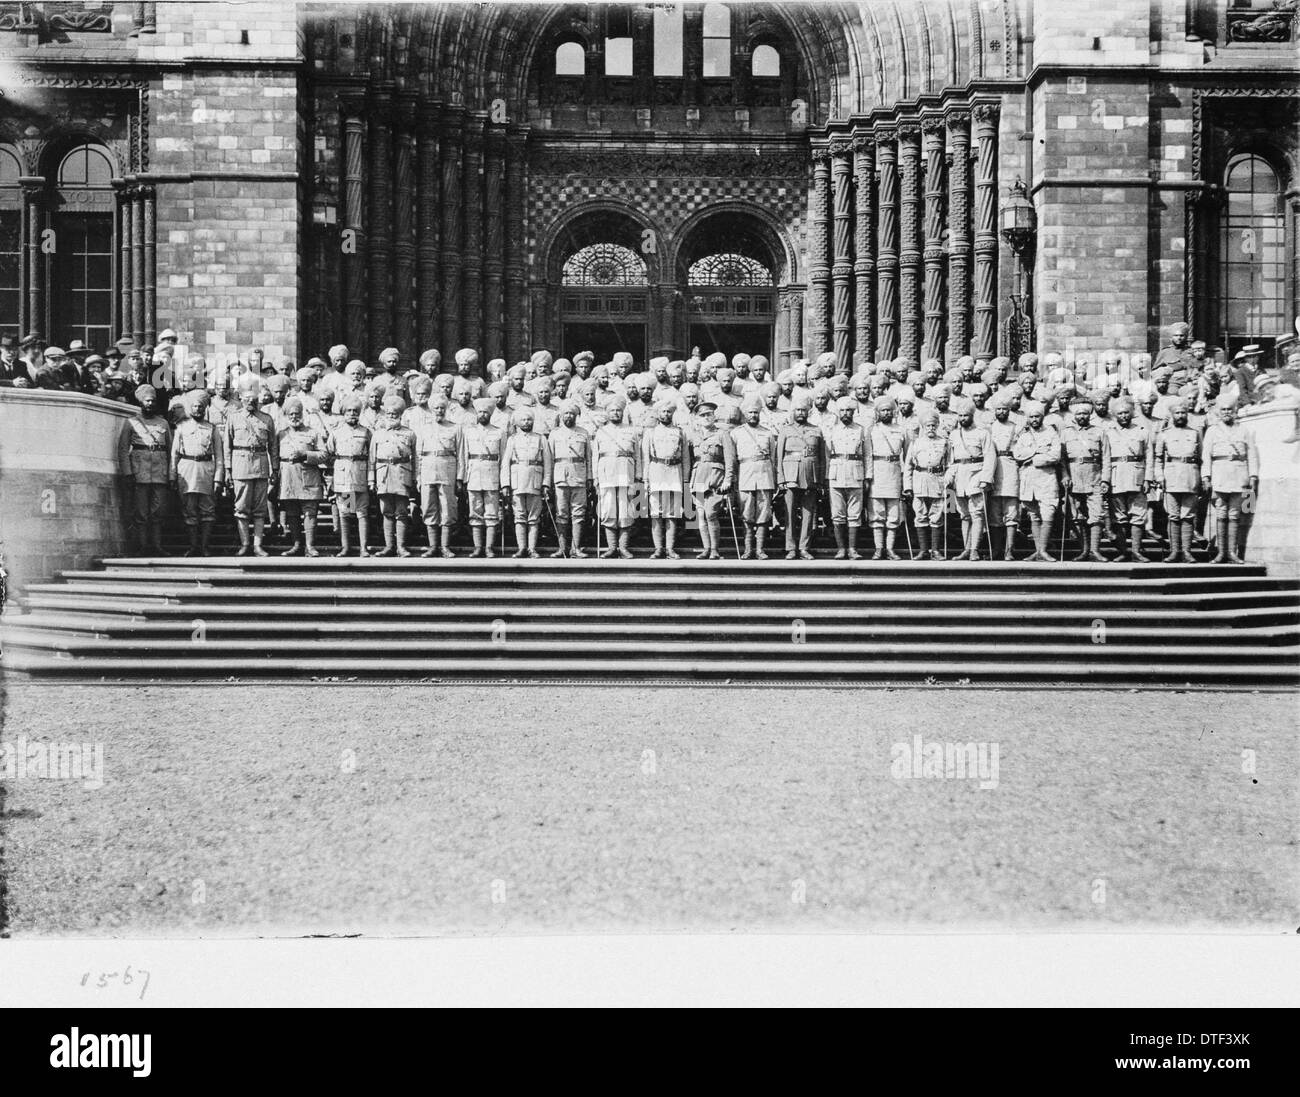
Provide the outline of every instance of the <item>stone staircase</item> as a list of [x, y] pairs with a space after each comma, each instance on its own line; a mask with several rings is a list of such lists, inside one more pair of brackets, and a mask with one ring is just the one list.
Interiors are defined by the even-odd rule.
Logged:
[[65, 572], [58, 582], [31, 585], [0, 619], [1, 664], [10, 676], [122, 680], [624, 680], [1041, 685], [1293, 687], [1300, 683], [1300, 581], [1271, 577], [1259, 566], [1094, 564], [801, 562], [529, 560], [166, 557], [107, 559], [98, 570]]

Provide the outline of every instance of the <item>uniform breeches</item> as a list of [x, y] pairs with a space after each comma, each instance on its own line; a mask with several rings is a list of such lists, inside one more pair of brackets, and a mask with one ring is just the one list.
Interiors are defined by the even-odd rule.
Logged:
[[872, 495], [870, 502], [871, 525], [884, 525], [891, 529], [896, 529], [900, 524], [902, 515], [901, 500], [897, 497], [879, 497]]
[[195, 526], [201, 522], [212, 522], [215, 518], [215, 504], [213, 495], [204, 493], [188, 492], [183, 494], [183, 512], [185, 526]]
[[698, 517], [708, 520], [718, 518], [724, 505], [725, 496], [721, 493], [716, 491], [711, 491], [706, 494], [697, 492], [693, 494]]
[[1212, 505], [1217, 519], [1240, 520], [1243, 492], [1224, 492], [1214, 491], [1212, 497]]
[[915, 523], [918, 528], [938, 528], [942, 524], [944, 508], [944, 499], [940, 497], [933, 497], [913, 496], [913, 508]]
[[774, 493], [772, 489], [758, 489], [741, 492], [742, 516], [745, 523], [749, 525], [766, 525], [771, 521], [772, 513], [772, 502]]
[[1032, 521], [1040, 521], [1049, 525], [1054, 521], [1058, 506], [1057, 501], [1051, 501], [1035, 499], [1022, 501], [1022, 508], [1030, 517]]
[[1020, 501], [1017, 497], [999, 496], [992, 496], [989, 501], [989, 524], [995, 526], [1014, 527], [1018, 524], [1021, 507]]
[[1131, 524], [1144, 523], [1147, 517], [1148, 503], [1145, 493], [1139, 492], [1112, 492], [1110, 496], [1111, 510], [1113, 520], [1119, 522], [1127, 522]]
[[800, 532], [800, 545], [806, 548], [816, 518], [816, 491], [810, 488], [786, 488], [784, 492], [785, 505], [787, 517], [786, 534], [786, 545], [788, 549], [795, 546], [795, 516], [799, 515], [801, 523]]
[[470, 489], [468, 493], [469, 525], [480, 527], [488, 524], [495, 525], [500, 522], [499, 493], [493, 490], [480, 490]]
[[557, 520], [562, 523], [577, 521], [581, 521], [585, 518], [587, 502], [587, 489], [585, 485], [580, 486], [556, 485], [555, 489]]
[[833, 524], [860, 525], [862, 515], [864, 491], [863, 487], [831, 487], [829, 491], [830, 511]]
[[1169, 519], [1173, 521], [1194, 521], [1196, 516], [1198, 496], [1194, 493], [1166, 492], [1163, 498], [1164, 506]]
[[1106, 497], [1099, 489], [1091, 492], [1071, 492], [1070, 497], [1073, 508], [1073, 518], [1077, 521], [1082, 521], [1089, 525], [1100, 525], [1104, 522], [1106, 510]]
[[265, 516], [267, 507], [268, 483], [266, 479], [234, 480], [234, 514], [237, 519], [250, 520]]
[[421, 507], [424, 524], [428, 526], [453, 526], [458, 518], [458, 501], [454, 484], [423, 484], [421, 490]]
[[624, 529], [629, 528], [633, 525], [634, 519], [630, 495], [630, 486], [612, 486], [599, 488], [599, 520], [601, 525], [607, 528]]
[[963, 520], [968, 520], [972, 517], [983, 517], [985, 513], [985, 501], [983, 491], [968, 495], [959, 494], [955, 495], [958, 512]]
[[167, 485], [162, 483], [134, 483], [132, 491], [132, 519], [134, 527], [141, 530], [151, 523], [162, 521], [166, 500]]
[[648, 491], [649, 511], [652, 518], [680, 519], [683, 515], [683, 496], [681, 492], [658, 491]]
[[367, 515], [369, 510], [369, 491], [348, 491], [336, 493], [335, 500], [340, 516], [350, 517], [360, 515]]
[[407, 516], [409, 503], [406, 494], [379, 493], [379, 508], [383, 518], [403, 518]]
[[542, 510], [542, 498], [540, 493], [530, 493], [513, 493], [513, 512], [515, 523], [532, 526], [539, 524]]

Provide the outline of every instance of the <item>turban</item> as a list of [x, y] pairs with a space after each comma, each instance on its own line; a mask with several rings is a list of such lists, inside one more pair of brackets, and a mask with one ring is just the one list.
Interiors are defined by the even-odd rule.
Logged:
[[349, 392], [343, 396], [340, 402], [340, 411], [345, 412], [351, 409], [360, 410], [364, 407], [362, 399], [354, 392]]
[[1184, 396], [1174, 401], [1172, 406], [1171, 411], [1181, 411], [1190, 413], [1193, 408], [1193, 402], [1191, 398]]
[[1169, 331], [1171, 335], [1180, 334], [1190, 334], [1190, 326], [1185, 322], [1176, 322], [1170, 326]]
[[857, 408], [857, 402], [853, 397], [840, 397], [836, 402], [836, 411], [842, 411], [847, 409], [856, 412]]
[[386, 393], [388, 386], [386, 379], [379, 377], [375, 377], [366, 382], [365, 387], [365, 393], [370, 396], [376, 393]]
[[823, 395], [829, 396], [832, 391], [831, 384], [825, 380], [818, 380], [814, 385], [812, 390], [814, 398]]
[[682, 385], [679, 391], [682, 398], [685, 399], [690, 396], [698, 396], [700, 390], [698, 385], [687, 382]]
[[987, 404], [987, 408], [994, 411], [1003, 408], [1009, 408], [1010, 404], [1008, 399], [1004, 390], [999, 390], [993, 394]]
[[1010, 383], [1000, 390], [1003, 399], [1008, 402], [1008, 406], [1017, 398], [1023, 397], [1024, 391], [1018, 383]]
[[345, 344], [337, 344], [330, 347], [328, 353], [329, 357], [334, 357], [336, 353], [345, 358], [349, 349]]
[[747, 413], [752, 410], [759, 409], [761, 410], [763, 406], [759, 398], [752, 394], [744, 398], [742, 405], [743, 410]]
[[515, 423], [520, 424], [526, 419], [531, 423], [535, 418], [532, 408], [527, 406], [521, 406], [515, 410], [512, 418]]
[[806, 393], [800, 393], [794, 397], [792, 404], [792, 408], [811, 408], [813, 405], [813, 400], [810, 394]]
[[1037, 354], [1032, 352], [1028, 352], [1021, 355], [1018, 360], [1018, 365], [1023, 372], [1036, 371], [1039, 361]]
[[398, 349], [394, 347], [388, 347], [381, 351], [378, 357], [381, 362], [387, 359], [394, 359], [400, 357], [400, 353]]
[[790, 369], [786, 369], [779, 372], [775, 380], [778, 387], [794, 383], [794, 378], [793, 373]]
[[433, 382], [427, 375], [419, 374], [410, 382], [410, 390], [413, 396], [420, 393], [428, 394], [432, 392], [433, 386]]
[[473, 406], [476, 413], [491, 412], [495, 407], [495, 401], [490, 398], [485, 397], [481, 397], [473, 401]]
[[440, 374], [435, 378], [431, 378], [431, 386], [445, 392], [450, 392], [454, 387], [458, 378], [451, 374]]
[[581, 384], [580, 391], [583, 395], [594, 394], [598, 391], [598, 386], [594, 379], [589, 378]]
[[406, 408], [406, 404], [402, 397], [396, 393], [389, 393], [384, 398], [381, 405], [381, 410], [388, 415], [400, 415]]
[[[665, 356], [656, 356], [649, 360], [648, 366], [649, 370], [653, 373], [661, 368], [666, 370], [670, 363], [670, 359]], [[722, 361], [725, 365], [725, 356]]]
[[465, 366], [477, 363], [478, 359], [478, 355], [476, 351], [470, 348], [462, 348], [455, 353], [455, 362], [457, 366]]
[[563, 416], [570, 414], [580, 415], [582, 411], [582, 406], [579, 401], [572, 399], [567, 399], [560, 404], [559, 413]]
[[1215, 404], [1216, 409], [1220, 411], [1230, 411], [1236, 408], [1237, 401], [1236, 397], [1229, 395], [1216, 397]]
[[912, 391], [908, 390], [898, 392], [895, 398], [900, 405], [905, 404], [910, 407], [914, 406], [916, 397]]
[[591, 371], [590, 378], [594, 380], [598, 380], [602, 378], [610, 378], [610, 370], [608, 365], [603, 364], [597, 366]]
[[316, 376], [316, 370], [310, 366], [306, 366], [297, 370], [295, 374], [295, 379], [301, 384], [309, 380], [315, 380]]
[[1169, 380], [1172, 376], [1173, 372], [1168, 366], [1159, 366], [1151, 372], [1151, 380], [1154, 382], [1162, 379]]
[[[485, 381], [481, 378], [476, 377], [470, 380], [468, 385], [470, 396], [475, 399], [482, 397], [486, 394], [487, 388]], [[453, 393], [458, 392], [457, 386], [453, 384]]]
[[935, 385], [932, 395], [936, 399], [942, 397], [951, 397], [953, 394], [953, 388], [951, 384], [945, 382]]
[[896, 403], [893, 398], [886, 396], [881, 396], [875, 400], [874, 405], [877, 412], [885, 410], [892, 411], [896, 409]]
[[1069, 407], [1070, 411], [1087, 410], [1090, 414], [1093, 409], [1093, 405], [1088, 399], [1076, 398], [1070, 402]]
[[1036, 400], [1030, 400], [1023, 403], [1021, 409], [1022, 413], [1027, 417], [1038, 415], [1043, 415], [1045, 411], [1044, 405]]
[[808, 376], [808, 368], [807, 364], [803, 362], [799, 362], [791, 367], [790, 372], [794, 384], [803, 386], [802, 385], [806, 384]]
[[301, 414], [304, 410], [304, 406], [301, 400], [295, 396], [289, 396], [282, 407], [286, 415], [296, 410]]
[[955, 385], [961, 382], [963, 378], [963, 371], [955, 367], [948, 370], [942, 374], [943, 381], [948, 384]]
[[488, 396], [495, 400], [506, 394], [509, 390], [508, 386], [505, 382], [497, 381], [489, 385], [487, 389]]
[[969, 413], [973, 413], [976, 409], [973, 401], [963, 396], [955, 398], [952, 402], [950, 409], [953, 413], [962, 416]]
[[1131, 398], [1127, 396], [1119, 396], [1109, 400], [1108, 407], [1110, 414], [1114, 415], [1121, 411], [1126, 410], [1130, 412], [1134, 411], [1134, 404]]
[[982, 383], [973, 383], [964, 387], [963, 394], [972, 399], [979, 396], [988, 396], [990, 391], [989, 386]]
[[255, 394], [260, 393], [261, 387], [261, 380], [256, 374], [250, 373], [245, 373], [240, 375], [236, 383], [236, 389], [241, 394], [247, 392]]
[[569, 374], [573, 374], [573, 363], [565, 358], [555, 359], [552, 365], [552, 373], [557, 374], [562, 373]]
[[473, 392], [473, 386], [464, 379], [457, 377], [451, 387], [451, 398], [459, 402], [466, 396]]
[[[573, 356], [573, 363], [576, 364], [582, 362], [594, 362], [595, 356], [593, 352], [589, 350], [585, 350], [579, 352]], [[549, 352], [538, 352], [540, 354]]]
[[207, 392], [201, 389], [196, 389], [186, 394], [183, 399], [183, 406], [186, 412], [193, 417], [197, 418], [208, 403], [209, 399]]
[[526, 377], [526, 366], [522, 364], [517, 364], [508, 370], [506, 376], [511, 379]]
[[833, 372], [838, 368], [838, 360], [834, 352], [827, 351], [819, 355], [816, 360], [816, 365], [823, 368], [827, 368]]
[[666, 410], [676, 411], [677, 405], [675, 401], [665, 398], [655, 402], [653, 409], [656, 416], [660, 415]]
[[983, 371], [980, 375], [980, 379], [983, 384], [991, 388], [999, 383], [1001, 376], [1000, 371], [990, 368]]
[[935, 409], [930, 408], [923, 411], [919, 417], [922, 424], [927, 425], [931, 423], [938, 424], [940, 420], [940, 415]]
[[713, 367], [715, 370], [719, 370], [727, 366], [727, 359], [724, 353], [716, 352], [707, 356], [701, 364]]
[[914, 370], [908, 373], [906, 383], [910, 386], [914, 386], [918, 384], [926, 382], [927, 379], [926, 374], [918, 370]]
[[553, 367], [555, 361], [552, 355], [549, 351], [543, 349], [534, 352], [530, 358], [530, 362], [539, 369], [545, 369]]
[[625, 409], [628, 401], [622, 396], [616, 395], [607, 402], [606, 407], [606, 412], [609, 413], [616, 410], [621, 414]]
[[425, 370], [429, 370], [436, 369], [440, 363], [441, 359], [440, 353], [435, 349], [429, 349], [421, 353], [418, 359], [418, 363], [421, 368]]
[[264, 386], [275, 396], [288, 391], [290, 385], [289, 379], [281, 374], [275, 374], [267, 378]]
[[157, 399], [157, 391], [153, 386], [146, 384], [142, 384], [136, 388], [134, 396], [137, 400], [142, 402], [147, 399]]
[[775, 395], [779, 396], [781, 392], [781, 388], [780, 384], [772, 382], [766, 382], [761, 385], [760, 392], [764, 398]]
[[767, 357], [762, 355], [757, 355], [752, 358], [749, 363], [751, 371], [761, 369], [765, 370], [769, 368], [769, 361]]

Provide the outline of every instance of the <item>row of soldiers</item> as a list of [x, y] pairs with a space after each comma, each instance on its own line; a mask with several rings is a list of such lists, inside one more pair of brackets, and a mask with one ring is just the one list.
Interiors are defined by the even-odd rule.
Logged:
[[315, 522], [321, 499], [330, 498], [346, 555], [354, 526], [364, 555], [372, 503], [384, 528], [384, 555], [408, 555], [408, 527], [417, 513], [429, 531], [426, 555], [452, 555], [451, 533], [466, 510], [476, 556], [493, 555], [498, 528], [513, 516], [517, 556], [535, 555], [544, 511], [556, 528], [557, 556], [582, 554], [582, 526], [591, 510], [604, 533], [602, 556], [630, 556], [629, 538], [642, 494], [647, 502], [655, 558], [676, 558], [680, 526], [693, 513], [698, 517], [702, 559], [718, 559], [723, 516], [744, 526], [743, 558], [764, 558], [776, 500], [784, 501], [786, 557], [809, 559], [819, 509], [830, 520], [838, 559], [857, 559], [860, 526], [871, 526], [875, 559], [898, 559], [898, 536], [911, 509], [921, 557], [944, 558], [944, 515], [950, 495], [963, 519], [959, 559], [1012, 558], [1015, 530], [1028, 515], [1036, 560], [1048, 560], [1047, 542], [1059, 512], [1080, 537], [1080, 558], [1101, 559], [1101, 528], [1110, 522], [1123, 557], [1140, 561], [1151, 496], [1161, 499], [1169, 523], [1169, 561], [1189, 560], [1198, 504], [1208, 495], [1216, 517], [1218, 560], [1239, 560], [1241, 499], [1258, 486], [1258, 455], [1251, 433], [1235, 420], [1239, 396], [1211, 383], [1170, 396], [1156, 376], [1133, 399], [1117, 377], [1095, 391], [1041, 382], [1037, 368], [1013, 373], [1005, 358], [979, 371], [966, 359], [946, 373], [898, 358], [847, 376], [822, 359], [786, 370], [769, 382], [763, 358], [705, 359], [688, 382], [687, 363], [658, 359], [638, 375], [627, 360], [589, 368], [572, 399], [574, 375], [544, 352], [490, 384], [466, 374], [370, 376], [355, 360], [322, 380], [311, 367], [292, 377], [238, 376], [237, 403], [197, 387], [172, 402], [170, 423], [149, 385], [136, 390], [144, 415], [132, 425], [123, 456], [136, 485], [134, 519], [141, 543], [161, 552], [161, 518], [167, 484], [181, 491], [192, 553], [207, 553], [217, 492], [232, 492], [242, 554], [261, 554], [271, 495], [295, 537], [289, 552], [316, 555]]

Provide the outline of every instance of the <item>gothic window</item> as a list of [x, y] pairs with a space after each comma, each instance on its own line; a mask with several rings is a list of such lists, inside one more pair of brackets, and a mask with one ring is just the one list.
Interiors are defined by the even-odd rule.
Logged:
[[647, 268], [644, 259], [629, 248], [617, 244], [602, 243], [585, 246], [565, 261], [562, 273], [563, 285], [594, 287], [644, 286], [648, 284]]
[[111, 188], [112, 164], [106, 152], [98, 146], [83, 143], [65, 154], [57, 172], [57, 200], [53, 222], [56, 242], [53, 276], [54, 296], [51, 303], [52, 335], [60, 340], [82, 339], [88, 346], [103, 347], [112, 343], [114, 289], [113, 284], [114, 194]]
[[1254, 337], [1265, 338], [1279, 334], [1286, 325], [1285, 308], [1286, 256], [1285, 221], [1279, 177], [1269, 163], [1259, 156], [1243, 155], [1230, 160], [1225, 177], [1226, 200], [1221, 221], [1222, 292], [1220, 322], [1224, 337], [1231, 342], [1249, 342]]
[[22, 223], [22, 195], [18, 183], [21, 172], [20, 161], [11, 151], [0, 147], [0, 334], [19, 336], [18, 321], [20, 313], [22, 249], [21, 237]]
[[704, 257], [693, 263], [688, 272], [688, 284], [693, 287], [712, 287], [716, 288], [773, 286], [774, 282], [772, 272], [760, 262], [744, 255], [733, 253], [723, 253]]
[[729, 9], [725, 5], [714, 3], [705, 5], [703, 19], [703, 77], [730, 77], [731, 39], [731, 18]]
[[780, 69], [780, 56], [777, 50], [771, 45], [764, 44], [756, 47], [753, 52], [751, 66], [752, 76], [756, 78], [779, 78], [781, 74]]
[[681, 77], [683, 73], [683, 31], [684, 21], [682, 4], [660, 4], [655, 7], [653, 23], [654, 39], [654, 76], [659, 77]]
[[586, 55], [584, 47], [579, 42], [566, 42], [559, 45], [556, 50], [555, 61], [555, 75], [560, 76], [583, 76], [585, 73]]

